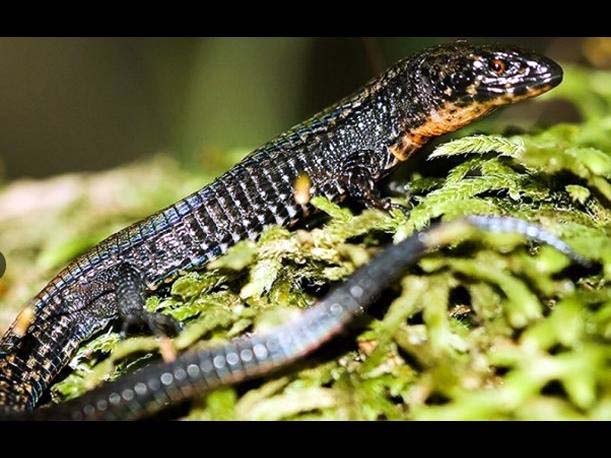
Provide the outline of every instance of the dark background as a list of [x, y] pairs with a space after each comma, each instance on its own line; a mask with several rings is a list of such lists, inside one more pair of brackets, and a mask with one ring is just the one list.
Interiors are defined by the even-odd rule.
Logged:
[[[65, 172], [106, 168], [157, 152], [166, 152], [185, 160], [220, 153], [234, 147], [255, 147], [349, 93], [394, 61], [423, 47], [456, 37], [440, 38], [21, 38], [0, 38], [0, 177], [10, 179], [27, 176], [40, 177]], [[509, 42], [539, 51], [565, 62], [593, 63], [591, 40], [576, 38], [477, 38], [472, 41]]]

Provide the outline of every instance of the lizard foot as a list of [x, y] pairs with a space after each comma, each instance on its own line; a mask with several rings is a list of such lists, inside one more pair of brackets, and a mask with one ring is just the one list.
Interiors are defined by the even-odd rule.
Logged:
[[159, 313], [155, 313], [147, 312], [143, 310], [138, 310], [124, 316], [123, 319], [121, 333], [121, 337], [124, 338], [128, 335], [128, 333], [132, 328], [147, 329], [152, 333], [159, 336], [174, 336], [178, 334], [182, 328], [181, 323], [170, 316]]

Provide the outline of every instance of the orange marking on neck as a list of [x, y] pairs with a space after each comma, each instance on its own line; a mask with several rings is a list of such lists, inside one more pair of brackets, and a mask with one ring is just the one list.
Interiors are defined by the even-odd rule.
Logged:
[[449, 133], [461, 128], [491, 111], [494, 105], [491, 101], [487, 103], [473, 103], [465, 107], [460, 107], [452, 103], [447, 103], [439, 109], [432, 111], [426, 121], [416, 128], [406, 130], [396, 143], [390, 146], [389, 150], [398, 160], [403, 161], [407, 160], [411, 154], [423, 146], [430, 138]]

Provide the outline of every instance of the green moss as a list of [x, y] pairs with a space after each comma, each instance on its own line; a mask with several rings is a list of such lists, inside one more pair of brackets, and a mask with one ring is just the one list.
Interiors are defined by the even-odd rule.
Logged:
[[[411, 206], [409, 216], [395, 210], [389, 215], [369, 209], [357, 214], [317, 196], [311, 203], [329, 216], [325, 223], [309, 231], [270, 227], [256, 243], [242, 242], [201, 272], [185, 274], [173, 282], [169, 295], [149, 297], [146, 308], [169, 314], [185, 323], [185, 330], [172, 341], [176, 351], [220, 342], [246, 332], [269, 329], [313, 305], [317, 296], [304, 290], [303, 284], [326, 286], [346, 278], [391, 240], [397, 241], [435, 221], [471, 214], [511, 215], [531, 220], [563, 238], [579, 253], [601, 264], [599, 269], [575, 269], [565, 256], [550, 248], [525, 245], [521, 238], [479, 235], [427, 256], [347, 335], [329, 344], [329, 351], [315, 354], [282, 376], [265, 377], [256, 383], [223, 388], [194, 400], [190, 419], [611, 419], [611, 210], [611, 140], [611, 74], [569, 68], [563, 85], [551, 95], [570, 99], [585, 116], [580, 124], [561, 124], [516, 136], [486, 135], [469, 136], [439, 145], [427, 161], [409, 171], [409, 197], [395, 197], [396, 202]], [[72, 398], [103, 381], [116, 378], [158, 356], [160, 342], [153, 337], [136, 337], [121, 341], [112, 332], [85, 343], [71, 364], [73, 372], [51, 388], [56, 401]], [[99, 228], [86, 222], [96, 209], [83, 198], [69, 210], [82, 221], [80, 236], [74, 233], [61, 243], [41, 232], [29, 246], [24, 243], [16, 253], [32, 252], [48, 270], [100, 238]], [[137, 188], [133, 206], [106, 215], [108, 228], [148, 211], [163, 198], [178, 198], [186, 193], [167, 184], [163, 191]], [[199, 172], [173, 168], [157, 182], [199, 184], [209, 178]], [[41, 279], [49, 270], [39, 271]]]

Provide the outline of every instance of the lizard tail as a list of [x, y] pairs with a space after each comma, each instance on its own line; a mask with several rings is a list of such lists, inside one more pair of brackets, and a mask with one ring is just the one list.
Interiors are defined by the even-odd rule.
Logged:
[[76, 329], [73, 319], [66, 315], [61, 317], [52, 330], [37, 323], [33, 323], [24, 335], [18, 340], [12, 339], [11, 345], [0, 348], [0, 409], [18, 411], [31, 410], [35, 407], [48, 386], [68, 362], [78, 347], [80, 339], [76, 338]]

